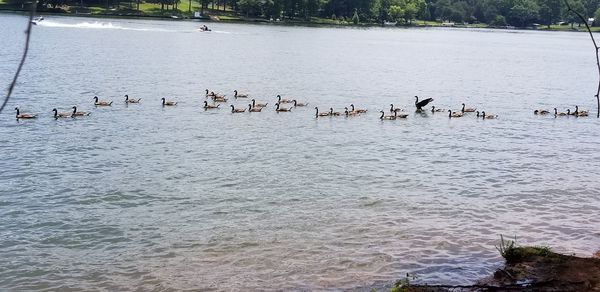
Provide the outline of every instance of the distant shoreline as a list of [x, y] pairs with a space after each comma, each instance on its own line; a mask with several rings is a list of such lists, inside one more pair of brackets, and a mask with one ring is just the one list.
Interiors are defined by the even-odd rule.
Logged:
[[[357, 25], [346, 23], [340, 23], [297, 20], [271, 21], [265, 19], [255, 18], [237, 18], [233, 19], [229, 18], [214, 20], [210, 18], [214, 16], [218, 18], [223, 17], [220, 15], [211, 15], [211, 17], [200, 18], [180, 17], [174, 17], [166, 15], [145, 15], [139, 14], [135, 15], [102, 13], [62, 13], [43, 11], [38, 13], [38, 15], [65, 16], [71, 17], [94, 18], [121, 19], [149, 19], [153, 20], [186, 21], [220, 23], [257, 24], [268, 24], [286, 26], [325, 27], [344, 27], [363, 28], [380, 27], [405, 29], [418, 28], [439, 28], [462, 29], [488, 29], [506, 31], [536, 31], [559, 32], [582, 32], [587, 33], [584, 27], [580, 29], [576, 28], [572, 29], [566, 27], [559, 29], [542, 27], [538, 28], [526, 27], [521, 28], [515, 27], [496, 27], [483, 24], [467, 25], [461, 24], [445, 25], [441, 23], [431, 24], [425, 22], [419, 25], [420, 20], [410, 25], [386, 26], [376, 23], [361, 23]], [[28, 14], [29, 10], [23, 10], [0, 8], [0, 13], [26, 15]], [[600, 27], [592, 27], [592, 33], [600, 32]]]

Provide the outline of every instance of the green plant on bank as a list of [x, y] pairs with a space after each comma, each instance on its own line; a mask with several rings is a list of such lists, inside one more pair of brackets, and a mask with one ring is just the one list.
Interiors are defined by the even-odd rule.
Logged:
[[516, 235], [514, 240], [504, 240], [503, 236], [500, 234], [501, 240], [499, 244], [495, 246], [496, 248], [507, 263], [516, 263], [531, 257], [541, 256], [542, 257], [551, 257], [555, 255], [551, 250], [550, 247], [544, 246], [527, 246], [521, 247], [517, 246], [516, 241]]
[[510, 259], [508, 258], [513, 258], [515, 252], [516, 246], [516, 235], [514, 241], [512, 240], [504, 240], [503, 235], [500, 235], [501, 239], [500, 243], [498, 245], [494, 245], [504, 259], [508, 261]]
[[395, 282], [393, 287], [390, 290], [390, 292], [406, 292], [410, 291], [410, 283], [411, 279], [413, 280], [417, 279], [415, 275], [410, 275], [408, 272], [405, 277]]

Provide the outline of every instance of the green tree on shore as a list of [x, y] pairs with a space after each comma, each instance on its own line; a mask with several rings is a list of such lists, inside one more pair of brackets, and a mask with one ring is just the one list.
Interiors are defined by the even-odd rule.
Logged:
[[353, 24], [357, 25], [358, 24], [360, 20], [359, 21], [359, 17], [357, 9], [355, 9], [354, 14], [352, 18], [352, 20]]
[[515, 26], [520, 27], [526, 26], [536, 21], [539, 17], [538, 10], [539, 12], [539, 7], [534, 0], [517, 0], [515, 4], [511, 9], [509, 14], [508, 23]]
[[[585, 8], [581, 0], [569, 0], [569, 3], [572, 9], [582, 14], [584, 17], [587, 16], [586, 11], [585, 13]], [[571, 25], [571, 28], [573, 28], [575, 23], [580, 21], [580, 19], [573, 13], [572, 13], [565, 8], [564, 10], [563, 8], [563, 14], [564, 12], [563, 18], [568, 21]]]
[[389, 9], [388, 14], [389, 12], [390, 19], [397, 21], [402, 20], [404, 16], [405, 15], [403, 10], [400, 6], [396, 5], [392, 5]]
[[550, 26], [553, 22], [552, 15], [552, 11], [550, 7], [545, 4], [542, 4], [539, 9], [539, 19], [542, 24], [547, 25], [548, 28], [550, 28]]

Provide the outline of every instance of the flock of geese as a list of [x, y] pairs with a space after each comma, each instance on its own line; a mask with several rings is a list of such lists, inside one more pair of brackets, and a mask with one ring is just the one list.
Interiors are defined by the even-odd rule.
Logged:
[[[587, 117], [588, 115], [588, 111], [583, 110], [579, 110], [579, 108], [576, 104], [574, 112], [567, 108], [567, 112], [558, 112], [557, 108], [554, 108], [554, 117], [565, 116], [570, 116], [583, 117]], [[552, 113], [548, 110], [538, 109], [540, 110], [535, 110], [534, 113], [536, 115], [547, 115]]]
[[[432, 106], [430, 110], [424, 109], [429, 103], [433, 102], [433, 98], [428, 98], [420, 100], [418, 96], [415, 96], [415, 105], [417, 113], [423, 113], [429, 110], [432, 113], [448, 111], [448, 118], [459, 118], [464, 116], [469, 113], [476, 113], [476, 118], [489, 119], [497, 119], [498, 115], [491, 114], [468, 107], [463, 103], [461, 109], [456, 111], [443, 109]], [[367, 109], [356, 108], [353, 103], [349, 107], [344, 107], [344, 112], [335, 111], [331, 106], [328, 111], [319, 111], [318, 107], [315, 108], [315, 118], [343, 116], [351, 117], [360, 115], [366, 113]], [[302, 107], [307, 107], [308, 103], [299, 101], [295, 99], [281, 97], [281, 95], [277, 95], [277, 100], [274, 104], [276, 112], [291, 112], [293, 108]], [[223, 103], [227, 103], [228, 99], [226, 95], [213, 92], [206, 89], [205, 92], [206, 99], [203, 107], [206, 110], [218, 110]], [[262, 112], [268, 105], [268, 103], [257, 102], [255, 99], [251, 99], [247, 107], [237, 107], [230, 104], [231, 114], [250, 112]], [[380, 109], [380, 120], [389, 120], [404, 119], [408, 118], [409, 113], [400, 108], [395, 107], [394, 104], [390, 104], [389, 114]], [[71, 112], [59, 112], [55, 107], [52, 111], [55, 119], [80, 117], [89, 116], [91, 112], [79, 111], [77, 106], [73, 106]], [[588, 116], [588, 111], [581, 110], [576, 105], [574, 111], [568, 109], [566, 113], [560, 112], [554, 107], [554, 115], [555, 117], [572, 115], [578, 117]], [[97, 96], [93, 96], [94, 106], [99, 107], [111, 107], [114, 101], [102, 101]], [[16, 119], [34, 119], [38, 117], [38, 114], [22, 113], [16, 106]], [[124, 100], [125, 104], [141, 104], [141, 98], [131, 98], [126, 94]], [[161, 98], [162, 107], [169, 107], [176, 106], [178, 102]], [[234, 90], [234, 99], [250, 99], [249, 95]], [[534, 115], [548, 115], [552, 113], [547, 110], [539, 109], [534, 111]], [[210, 98], [211, 102], [207, 102]]]

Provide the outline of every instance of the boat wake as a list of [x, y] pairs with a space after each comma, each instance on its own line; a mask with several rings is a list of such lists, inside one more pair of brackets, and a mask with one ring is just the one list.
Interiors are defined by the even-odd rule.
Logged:
[[44, 20], [37, 23], [38, 26], [46, 27], [65, 28], [93, 29], [103, 29], [122, 30], [145, 31], [156, 31], [169, 32], [170, 30], [161, 29], [155, 28], [142, 28], [126, 27], [111, 23], [112, 22], [91, 22], [69, 23], [64, 23], [53, 21], [48, 20]]
[[[120, 30], [138, 31], [159, 32], [184, 32], [182, 33], [201, 32], [197, 29], [181, 30], [174, 30], [161, 28], [151, 27], [135, 27], [123, 26], [119, 24], [114, 24], [111, 22], [104, 22], [98, 21], [90, 22], [68, 23], [49, 20], [45, 20], [41, 21], [36, 21], [36, 25], [41, 27], [62, 28], [87, 29], [97, 29]], [[212, 30], [202, 33], [223, 34], [232, 34], [232, 32], [216, 30]]]

